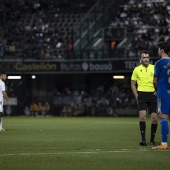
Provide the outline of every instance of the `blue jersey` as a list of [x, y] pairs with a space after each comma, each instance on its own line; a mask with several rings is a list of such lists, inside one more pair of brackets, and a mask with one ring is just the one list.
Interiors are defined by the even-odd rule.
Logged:
[[157, 97], [161, 99], [165, 98], [169, 98], [170, 100], [170, 58], [165, 58], [158, 60], [155, 64], [154, 78], [155, 77], [159, 78], [158, 79], [158, 82], [157, 87], [158, 85], [157, 93]]

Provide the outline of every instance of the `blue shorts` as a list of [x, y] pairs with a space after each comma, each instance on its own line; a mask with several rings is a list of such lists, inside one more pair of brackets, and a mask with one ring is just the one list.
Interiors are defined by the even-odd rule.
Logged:
[[170, 114], [170, 98], [168, 99], [157, 99], [157, 113], [161, 112], [163, 114]]

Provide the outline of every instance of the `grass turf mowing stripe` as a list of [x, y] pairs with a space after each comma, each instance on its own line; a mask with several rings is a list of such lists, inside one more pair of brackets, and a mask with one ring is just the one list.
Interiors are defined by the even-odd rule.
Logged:
[[40, 155], [61, 155], [76, 154], [93, 154], [108, 153], [116, 153], [131, 152], [141, 152], [156, 151], [164, 151], [168, 152], [170, 151], [169, 149], [165, 150], [160, 150], [144, 149], [121, 149], [119, 150], [105, 151], [101, 150], [93, 151], [72, 152], [64, 152], [48, 153], [49, 152], [45, 153], [26, 153], [10, 154], [0, 154], [0, 157], [11, 156], [25, 156]]

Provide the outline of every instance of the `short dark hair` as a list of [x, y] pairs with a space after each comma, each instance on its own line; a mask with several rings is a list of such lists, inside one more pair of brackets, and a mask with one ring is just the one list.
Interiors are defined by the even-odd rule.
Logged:
[[163, 52], [167, 54], [170, 52], [170, 42], [159, 42], [157, 46], [159, 46], [157, 47], [161, 49], [165, 51]]
[[141, 54], [144, 54], [142, 53], [147, 54], [148, 54], [150, 53], [146, 50], [144, 50], [140, 52], [140, 57], [141, 59]]
[[0, 73], [0, 75], [6, 74], [6, 72], [1, 70]]

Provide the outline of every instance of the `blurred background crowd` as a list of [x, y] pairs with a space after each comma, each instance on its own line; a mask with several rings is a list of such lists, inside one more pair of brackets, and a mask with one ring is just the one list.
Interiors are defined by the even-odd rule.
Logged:
[[[141, 50], [148, 50], [151, 54], [152, 58], [157, 57], [157, 53], [156, 44], [160, 41], [169, 41], [170, 23], [170, 0], [120, 0], [119, 2], [114, 0], [82, 0], [78, 1], [74, 0], [0, 0], [0, 62], [19, 61], [32, 61], [51, 62], [55, 61], [60, 62], [65, 61], [86, 60], [100, 60], [129, 59], [138, 58], [138, 55]], [[19, 108], [13, 108], [15, 115], [22, 114], [36, 116], [58, 115], [59, 116], [117, 116], [126, 115], [127, 111], [132, 116], [137, 115], [136, 106], [136, 102], [130, 88], [130, 81], [131, 71], [126, 76], [126, 80], [118, 81], [114, 80], [102, 79], [91, 86], [87, 83], [87, 89], [82, 85], [76, 85], [82, 82], [77, 82], [75, 87], [70, 81], [75, 81], [74, 76], [68, 75], [67, 81], [54, 75], [53, 80], [49, 81], [46, 75], [42, 75], [35, 85], [40, 92], [36, 90], [29, 90], [33, 87], [28, 85], [32, 81], [28, 78], [16, 81], [6, 81], [7, 91], [10, 97], [17, 97]], [[13, 112], [6, 106], [6, 112], [9, 116]], [[41, 82], [42, 77], [46, 77], [45, 84]]]
[[[76, 0], [49, 0], [51, 1], [43, 0], [0, 0], [0, 57], [2, 58], [39, 59], [60, 59], [68, 57], [68, 52], [73, 51], [73, 41], [74, 31], [88, 13], [98, 1], [96, 0], [82, 0], [77, 2]], [[130, 51], [141, 49], [153, 49], [158, 41], [169, 40], [170, 24], [169, 16], [170, 10], [170, 2], [167, 0], [158, 0], [154, 1], [150, 0], [135, 1], [131, 0], [119, 5], [119, 8], [113, 9], [111, 12], [111, 19], [108, 23], [109, 28], [126, 28], [126, 37], [114, 42], [111, 41], [110, 48], [116, 48], [114, 47], [130, 49]], [[110, 1], [106, 0], [105, 5], [111, 5]]]

